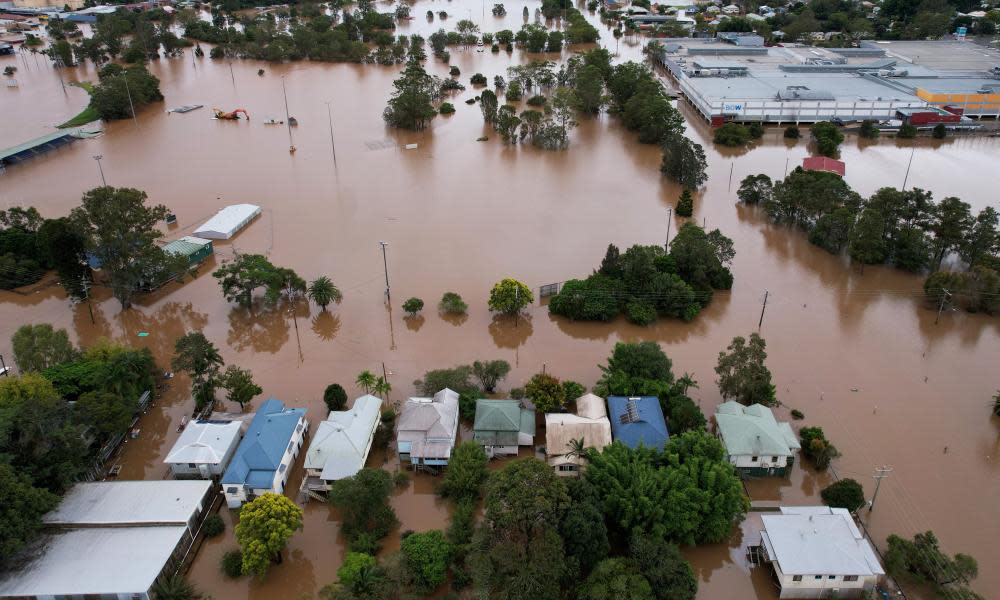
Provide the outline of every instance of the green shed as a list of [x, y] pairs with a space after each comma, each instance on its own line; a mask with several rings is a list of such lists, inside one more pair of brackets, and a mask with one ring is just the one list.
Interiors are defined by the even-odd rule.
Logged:
[[198, 265], [212, 255], [214, 251], [212, 241], [192, 236], [186, 236], [166, 244], [163, 248], [165, 252], [177, 255], [185, 255], [188, 259], [188, 265], [193, 266]]

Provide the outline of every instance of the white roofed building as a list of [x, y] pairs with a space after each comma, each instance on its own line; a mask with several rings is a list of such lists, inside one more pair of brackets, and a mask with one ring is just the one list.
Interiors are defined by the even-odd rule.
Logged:
[[380, 422], [382, 400], [372, 395], [366, 395], [356, 399], [351, 408], [346, 411], [331, 411], [326, 420], [320, 422], [305, 456], [305, 466], [307, 477], [322, 480], [326, 486], [333, 481], [353, 476], [364, 467], [370, 451], [375, 432]]
[[212, 499], [212, 483], [208, 481], [169, 481], [125, 481], [80, 483], [71, 488], [58, 507], [43, 518], [44, 533], [19, 556], [12, 559], [7, 571], [0, 573], [0, 598], [34, 599], [71, 598], [124, 598], [145, 600], [152, 597], [151, 589], [155, 582], [176, 573], [195, 536]]
[[584, 463], [583, 459], [574, 452], [574, 440], [582, 440], [584, 447], [599, 450], [612, 443], [611, 425], [607, 415], [605, 400], [593, 394], [587, 393], [576, 400], [576, 414], [562, 413], [545, 413], [546, 440], [545, 445], [547, 462], [555, 470], [557, 475], [566, 476], [578, 474]]
[[235, 235], [244, 228], [261, 213], [261, 207], [250, 204], [236, 204], [227, 206], [222, 209], [192, 233], [195, 237], [209, 239], [229, 239]]
[[773, 567], [780, 589], [780, 598], [857, 598], [865, 591], [871, 591], [885, 572], [870, 542], [862, 535], [847, 509], [822, 506], [808, 507], [782, 507], [779, 514], [765, 514], [761, 517], [763, 524], [759, 551], [762, 558]]
[[409, 398], [402, 407], [397, 427], [397, 449], [401, 461], [407, 461], [414, 465], [447, 466], [456, 442], [459, 417], [459, 394], [445, 387], [431, 398], [415, 397]]
[[176, 478], [193, 478], [208, 479], [222, 476], [242, 437], [240, 421], [195, 420], [188, 423], [184, 430], [164, 460]]

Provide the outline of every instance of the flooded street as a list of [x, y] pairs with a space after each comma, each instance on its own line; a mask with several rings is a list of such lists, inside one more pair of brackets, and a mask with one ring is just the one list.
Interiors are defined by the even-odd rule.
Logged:
[[[735, 205], [737, 184], [747, 174], [763, 172], [777, 179], [810, 155], [805, 141], [788, 144], [773, 127], [757, 147], [736, 152], [712, 147], [709, 127], [681, 102], [691, 137], [706, 147], [709, 181], [695, 199], [694, 219], [720, 230], [735, 241], [734, 283], [691, 323], [664, 319], [645, 329], [624, 322], [576, 323], [553, 317], [538, 302], [518, 321], [492, 317], [485, 306], [491, 284], [509, 275], [533, 287], [587, 275], [599, 264], [607, 245], [663, 244], [667, 230], [667, 207], [675, 204], [681, 190], [659, 173], [660, 149], [642, 145], [612, 117], [582, 118], [563, 153], [507, 146], [485, 125], [467, 78], [476, 72], [493, 77], [529, 55], [451, 50], [466, 89], [451, 100], [458, 111], [419, 133], [387, 129], [380, 117], [399, 67], [299, 62], [282, 65], [245, 61], [224, 62], [185, 57], [151, 64], [167, 101], [140, 111], [137, 119], [110, 123], [102, 137], [77, 142], [0, 174], [0, 208], [31, 204], [47, 217], [63, 216], [101, 179], [93, 157], [100, 154], [108, 185], [139, 187], [178, 216], [168, 240], [187, 234], [225, 204], [260, 204], [264, 214], [231, 242], [216, 242], [216, 256], [191, 280], [166, 287], [123, 314], [107, 289], [96, 290], [92, 322], [86, 305], [71, 306], [57, 286], [27, 296], [0, 291], [0, 354], [11, 358], [10, 337], [22, 323], [51, 322], [84, 346], [103, 336], [152, 350], [159, 366], [167, 369], [176, 337], [200, 329], [229, 363], [250, 369], [265, 394], [308, 409], [313, 425], [325, 417], [322, 389], [338, 381], [355, 397], [358, 372], [388, 370], [393, 402], [414, 394], [413, 381], [428, 370], [488, 359], [505, 359], [514, 367], [501, 388], [518, 387], [539, 370], [591, 386], [616, 341], [657, 340], [674, 362], [674, 373], [692, 372], [700, 387], [692, 392], [707, 416], [721, 400], [712, 367], [732, 337], [756, 330], [765, 289], [770, 293], [762, 328], [784, 420], [792, 407], [805, 413], [804, 424], [821, 426], [844, 455], [834, 463], [839, 475], [857, 479], [871, 498], [875, 466], [893, 466], [866, 524], [883, 550], [886, 535], [934, 530], [946, 551], [972, 554], [982, 569], [972, 588], [985, 595], [1000, 588], [1000, 570], [988, 568], [1000, 530], [1000, 421], [990, 417], [989, 399], [1000, 386], [1000, 318], [960, 313], [936, 314], [921, 303], [923, 278], [887, 268], [858, 269], [810, 244], [801, 233], [772, 225], [755, 209]], [[936, 199], [957, 195], [975, 209], [1000, 205], [996, 174], [999, 138], [865, 142], [849, 136], [842, 148], [848, 183], [865, 196], [884, 186], [901, 187], [913, 146], [908, 186], [932, 190]], [[344, 550], [336, 514], [313, 501], [306, 508], [303, 531], [292, 537], [284, 564], [273, 567], [264, 581], [225, 579], [218, 569], [221, 554], [235, 545], [228, 510], [226, 533], [202, 546], [189, 578], [214, 599], [300, 597], [334, 581]], [[255, 305], [252, 311], [227, 303], [210, 271], [236, 251], [266, 255], [310, 280], [328, 274], [345, 296], [327, 312], [303, 305], [296, 313]], [[23, 69], [17, 57], [19, 89], [0, 89], [0, 148], [18, 144], [71, 117], [86, 105], [86, 93], [69, 86], [65, 95], [55, 72], [46, 65]], [[774, 589], [763, 570], [749, 571], [743, 549], [756, 535], [752, 516], [727, 545], [688, 549], [705, 598], [774, 598]], [[126, 447], [121, 478], [165, 478], [164, 457], [178, 436], [177, 426], [193, 407], [186, 378], [178, 375], [140, 423], [141, 434]], [[450, 508], [433, 494], [434, 478], [422, 474], [393, 497], [402, 530], [443, 528]], [[754, 500], [815, 503], [830, 477], [805, 471], [800, 460], [789, 479], [751, 483]], [[396, 33], [428, 33], [469, 16], [480, 21], [480, 3], [416, 2], [412, 21]], [[457, 292], [470, 304], [468, 318], [445, 320], [434, 308], [445, 291]], [[285, 76], [296, 151], [289, 155], [287, 129], [262, 124], [267, 116], [284, 119], [281, 76]], [[503, 21], [486, 13], [486, 31], [520, 27], [523, 3], [508, 3]], [[211, 121], [212, 107], [248, 110], [250, 122]], [[421, 317], [405, 318], [400, 304], [413, 295], [427, 302]], [[387, 241], [391, 308], [387, 308], [380, 241]], [[89, 66], [63, 70], [67, 80], [97, 80]], [[639, 44], [622, 40], [620, 60], [639, 59]], [[395, 469], [395, 456], [372, 455], [368, 465]], [[206, 107], [187, 114], [165, 114], [165, 108], [196, 103]], [[444, 23], [423, 18], [427, 9], [453, 12]], [[427, 71], [445, 77], [448, 66], [430, 57]], [[333, 161], [326, 101], [330, 102], [336, 155]], [[287, 488], [297, 490], [302, 471], [299, 463]], [[398, 546], [398, 533], [386, 541], [387, 552]], [[604, 25], [605, 47], [616, 47]]]

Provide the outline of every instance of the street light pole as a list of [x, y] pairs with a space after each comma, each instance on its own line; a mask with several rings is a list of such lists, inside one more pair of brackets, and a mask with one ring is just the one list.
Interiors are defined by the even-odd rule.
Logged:
[[328, 113], [329, 128], [330, 132], [331, 145], [333, 156], [333, 160], [336, 167], [336, 156], [333, 130], [332, 119], [331, 107], [330, 106], [332, 101], [326, 101], [325, 104], [327, 105]]
[[385, 292], [387, 301], [390, 298], [390, 288], [387, 267], [386, 248], [388, 244], [383, 241], [379, 241], [382, 249], [384, 265], [386, 286], [386, 290]]
[[135, 125], [138, 127], [138, 123], [137, 121], [133, 103], [128, 84], [126, 74], [123, 74], [122, 77], [125, 83], [125, 85], [129, 102], [132, 117]]
[[668, 206], [667, 211], [668, 209], [668, 218], [666, 240], [665, 247], [665, 251], [669, 252], [669, 240], [670, 230], [672, 218], [672, 213], [673, 207]]
[[104, 155], [94, 155], [93, 157], [96, 161], [98, 165], [100, 174], [101, 175], [102, 185], [107, 188], [107, 185], [101, 164], [101, 161]]
[[876, 481], [876, 489], [874, 493], [868, 509], [870, 513], [874, 506], [875, 501], [877, 497], [881, 482], [885, 478], [892, 472], [892, 467], [884, 466], [880, 468], [876, 468], [876, 474], [873, 476]]

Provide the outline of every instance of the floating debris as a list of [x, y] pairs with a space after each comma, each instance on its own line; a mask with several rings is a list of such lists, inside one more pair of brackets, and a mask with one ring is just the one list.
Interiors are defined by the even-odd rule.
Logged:
[[166, 111], [168, 114], [173, 113], [181, 113], [181, 114], [193, 111], [201, 108], [205, 105], [199, 104], [194, 104], [192, 105], [185, 105], [178, 107], [172, 108]]

